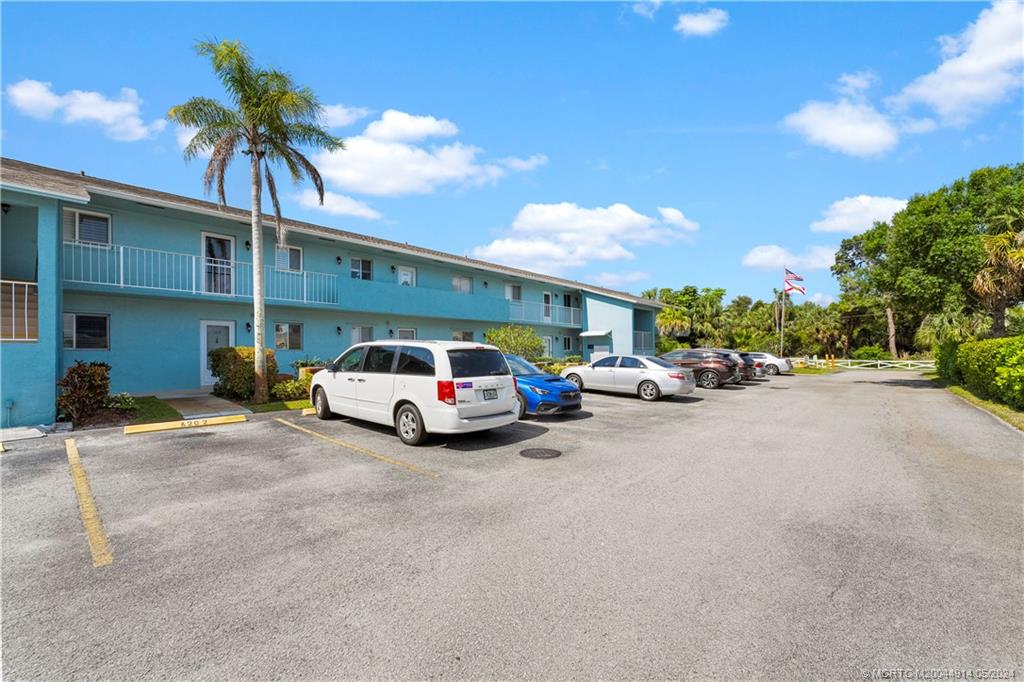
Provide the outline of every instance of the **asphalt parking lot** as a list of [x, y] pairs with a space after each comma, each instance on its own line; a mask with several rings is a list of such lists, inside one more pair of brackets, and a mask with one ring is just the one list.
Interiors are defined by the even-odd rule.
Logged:
[[[18, 443], [1, 457], [3, 672], [10, 679], [108, 678], [594, 678], [709, 677], [850, 678], [890, 668], [1011, 669], [1024, 675], [1024, 567], [1024, 436], [909, 372], [847, 372], [829, 376], [790, 376], [649, 404], [624, 396], [586, 393], [581, 413], [527, 420], [489, 434], [436, 438], [420, 449], [403, 446], [390, 430], [349, 420], [322, 421], [295, 413], [259, 415], [249, 423], [128, 436], [115, 429], [73, 433], [112, 558], [109, 565], [94, 567], [62, 436]], [[562, 454], [550, 460], [521, 457], [524, 448], [553, 448]]]

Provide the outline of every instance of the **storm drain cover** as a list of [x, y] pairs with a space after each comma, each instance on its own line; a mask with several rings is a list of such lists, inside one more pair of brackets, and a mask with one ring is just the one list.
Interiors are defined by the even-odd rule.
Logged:
[[520, 451], [520, 455], [525, 458], [542, 459], [550, 459], [559, 457], [562, 453], [561, 451], [555, 449], [545, 448], [528, 448]]

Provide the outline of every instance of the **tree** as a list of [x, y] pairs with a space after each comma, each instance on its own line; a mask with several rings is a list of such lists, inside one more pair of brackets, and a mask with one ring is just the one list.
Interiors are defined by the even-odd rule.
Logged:
[[1012, 206], [1001, 219], [1005, 226], [1003, 231], [982, 236], [982, 244], [986, 254], [985, 266], [978, 271], [972, 284], [973, 289], [991, 312], [993, 320], [992, 331], [993, 336], [1003, 336], [1006, 332], [1006, 312], [1007, 308], [1024, 299], [1024, 209]]
[[543, 340], [532, 327], [519, 325], [508, 325], [490, 329], [485, 332], [485, 342], [496, 346], [504, 353], [518, 355], [528, 359], [534, 359], [542, 356], [546, 348]]
[[257, 68], [245, 47], [237, 41], [202, 42], [195, 47], [198, 54], [209, 59], [231, 102], [228, 106], [207, 97], [194, 97], [168, 111], [169, 120], [197, 131], [183, 151], [187, 162], [206, 152], [211, 153], [202, 182], [208, 194], [216, 183], [219, 204], [227, 205], [224, 185], [227, 168], [239, 152], [249, 157], [250, 174], [253, 271], [255, 403], [267, 402], [268, 392], [264, 346], [265, 321], [262, 221], [262, 174], [276, 214], [276, 242], [282, 246], [286, 238], [271, 164], [284, 164], [296, 184], [307, 176], [315, 186], [321, 205], [324, 197], [323, 181], [316, 167], [299, 151], [298, 147], [332, 150], [344, 148], [343, 141], [330, 135], [319, 126], [324, 111], [312, 90], [296, 85], [288, 75], [277, 70]]

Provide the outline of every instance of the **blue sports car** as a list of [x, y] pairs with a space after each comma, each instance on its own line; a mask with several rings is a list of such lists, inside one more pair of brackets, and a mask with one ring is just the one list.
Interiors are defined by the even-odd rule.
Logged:
[[518, 387], [519, 417], [522, 418], [526, 414], [550, 414], [581, 409], [581, 392], [576, 385], [559, 376], [545, 372], [518, 355], [505, 354], [508, 364], [517, 382]]

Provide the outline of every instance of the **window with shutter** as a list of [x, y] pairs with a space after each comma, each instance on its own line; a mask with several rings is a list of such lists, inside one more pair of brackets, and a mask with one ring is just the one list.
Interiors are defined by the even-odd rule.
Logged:
[[281, 270], [302, 271], [302, 249], [298, 247], [280, 247], [276, 249], [275, 264], [276, 269]]
[[83, 213], [78, 213], [78, 224], [77, 241], [101, 244], [110, 244], [110, 220], [109, 216]]

